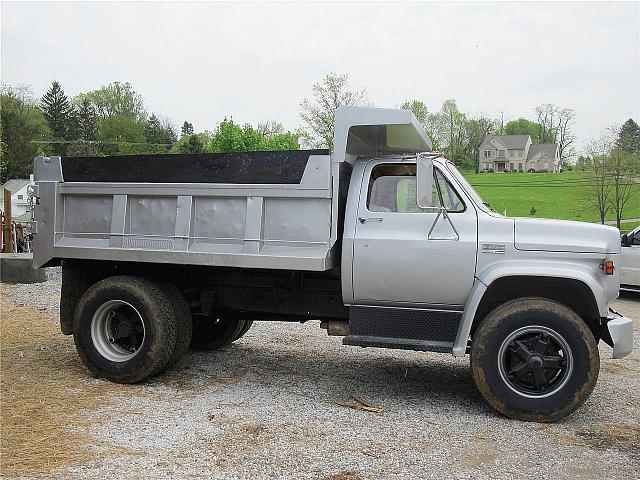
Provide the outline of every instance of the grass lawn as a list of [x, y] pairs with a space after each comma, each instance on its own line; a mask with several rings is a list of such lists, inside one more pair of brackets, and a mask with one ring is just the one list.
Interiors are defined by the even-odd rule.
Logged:
[[[463, 171], [463, 174], [484, 200], [490, 204], [493, 209], [502, 214], [506, 211], [508, 216], [527, 216], [543, 218], [552, 218], [593, 222], [599, 222], [597, 210], [587, 204], [589, 177], [583, 172], [572, 171], [558, 174], [548, 173], [489, 173], [477, 174]], [[640, 183], [634, 187], [634, 196], [628, 203], [624, 213], [624, 218], [640, 218]], [[606, 220], [615, 220], [613, 214], [609, 213]], [[622, 230], [634, 228], [628, 223]], [[530, 214], [532, 207], [536, 209], [535, 215]]]
[[622, 222], [620, 228], [621, 232], [626, 233], [627, 233], [633, 230], [640, 225], [640, 222]]

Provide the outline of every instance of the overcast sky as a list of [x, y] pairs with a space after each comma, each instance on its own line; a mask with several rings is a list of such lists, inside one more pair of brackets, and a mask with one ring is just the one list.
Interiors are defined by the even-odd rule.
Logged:
[[329, 72], [348, 73], [353, 87], [365, 87], [374, 106], [395, 107], [406, 99], [423, 99], [431, 110], [438, 110], [444, 99], [455, 98], [463, 112], [496, 115], [503, 109], [510, 120], [522, 116], [533, 118], [533, 107], [546, 102], [576, 109], [576, 130], [580, 143], [601, 133], [607, 126], [640, 116], [640, 3], [233, 3], [13, 3], [1, 2], [1, 80], [7, 84], [30, 84], [36, 97], [43, 94], [52, 80], [59, 80], [69, 97], [115, 80], [128, 81], [144, 96], [148, 110], [169, 117], [178, 125], [189, 119], [197, 130], [212, 129], [226, 114], [240, 123], [276, 119], [292, 130], [299, 126], [299, 102], [311, 94], [311, 86]]

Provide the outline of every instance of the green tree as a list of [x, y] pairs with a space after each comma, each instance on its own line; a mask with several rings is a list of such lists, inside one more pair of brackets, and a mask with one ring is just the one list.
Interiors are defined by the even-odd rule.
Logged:
[[75, 110], [76, 128], [77, 135], [79, 139], [88, 142], [96, 140], [98, 131], [97, 118], [94, 107], [88, 99], [82, 98]]
[[640, 154], [640, 128], [636, 122], [632, 119], [628, 119], [621, 127], [616, 142], [616, 147], [625, 152], [632, 154]]
[[207, 145], [210, 143], [212, 135], [208, 132], [199, 133], [183, 136], [172, 146], [171, 153], [204, 153], [207, 149]]
[[210, 152], [223, 152], [246, 151], [245, 141], [242, 127], [234, 123], [232, 119], [229, 120], [225, 118], [217, 127], [207, 149]]
[[168, 118], [161, 119], [162, 133], [162, 143], [166, 145], [173, 145], [178, 139], [177, 135], [176, 130], [173, 124]]
[[241, 129], [242, 139], [245, 151], [256, 151], [263, 150], [264, 137], [259, 131], [255, 129], [249, 124], [245, 124]]
[[520, 119], [510, 121], [505, 124], [504, 129], [504, 133], [507, 135], [530, 135], [534, 143], [537, 143], [538, 133], [539, 127], [537, 123], [527, 119], [523, 118], [518, 118]]
[[285, 131], [284, 127], [281, 123], [274, 120], [271, 120], [259, 123], [256, 129], [263, 138], [262, 138], [260, 150], [270, 151], [277, 150], [297, 150], [300, 148], [299, 141], [302, 134], [299, 132], [293, 132]]
[[205, 146], [202, 141], [200, 137], [192, 134], [188, 136], [188, 139], [183, 148], [180, 149], [180, 153], [201, 153], [205, 151]]
[[148, 120], [145, 126], [145, 138], [147, 143], [154, 144], [159, 144], [163, 143], [164, 139], [164, 133], [162, 125], [158, 117], [153, 113]]
[[480, 152], [480, 148], [486, 136], [496, 131], [496, 121], [481, 115], [479, 117], [467, 120], [465, 127], [467, 134], [467, 143], [466, 150], [473, 160], [475, 169], [475, 173], [479, 173]]
[[74, 110], [58, 81], [53, 81], [49, 89], [41, 99], [40, 106], [46, 120], [53, 135], [56, 140], [64, 140], [69, 139], [73, 129], [73, 116]]
[[116, 142], [120, 141], [134, 143], [146, 143], [144, 133], [146, 125], [142, 122], [136, 121], [126, 116], [114, 115], [114, 116], [101, 120], [98, 135], [99, 141], [104, 142], [114, 141]]
[[186, 147], [187, 152], [196, 153], [204, 152], [205, 147], [201, 140], [199, 136], [195, 135], [190, 135]]
[[312, 98], [303, 100], [300, 105], [302, 110], [300, 115], [304, 126], [301, 134], [301, 138], [305, 144], [313, 148], [333, 148], [334, 123], [335, 111], [340, 106], [358, 106], [366, 103], [366, 94], [364, 89], [358, 90], [352, 90], [349, 84], [348, 75], [339, 75], [335, 73], [330, 73], [312, 87]]
[[427, 106], [422, 100], [415, 100], [406, 101], [401, 104], [400, 108], [411, 111], [425, 131], [431, 141], [434, 152], [440, 149], [438, 136], [435, 133], [437, 126], [437, 116], [429, 113]]
[[400, 107], [402, 109], [411, 111], [422, 126], [426, 127], [429, 115], [428, 109], [426, 105], [422, 100], [415, 100], [407, 101], [403, 102]]
[[[99, 120], [98, 139], [100, 141], [102, 153], [109, 155], [125, 154], [130, 153], [144, 153], [144, 146], [146, 146], [145, 129], [145, 123], [124, 115], [114, 115]], [[136, 144], [134, 149], [132, 144]]]
[[181, 137], [193, 135], [194, 133], [194, 129], [192, 124], [186, 121], [182, 124], [181, 131]]
[[0, 180], [4, 182], [12, 178], [27, 178], [32, 171], [33, 160], [39, 153], [43, 153], [37, 143], [32, 142], [43, 141], [52, 135], [47, 122], [42, 112], [35, 103], [29, 90], [25, 87], [17, 87], [3, 86], [0, 92], [0, 136], [2, 147], [0, 159]]
[[264, 138], [260, 149], [265, 151], [286, 150], [299, 150], [300, 146], [299, 145], [300, 133], [283, 132], [281, 133], [274, 134]]
[[[257, 129], [248, 124], [240, 126], [225, 118], [217, 127], [207, 147], [208, 152], [256, 151], [281, 150], [299, 150], [298, 140], [301, 134], [281, 131], [284, 129], [266, 130], [264, 127]], [[277, 131], [282, 133], [269, 133], [269, 132]]]
[[464, 158], [464, 145], [466, 141], [466, 118], [465, 114], [459, 111], [455, 99], [447, 99], [443, 104], [439, 115], [440, 119], [443, 136], [446, 138], [448, 155], [450, 160], [460, 164]]
[[97, 132], [96, 137], [99, 141], [99, 151], [106, 155], [125, 154], [152, 153], [165, 150], [161, 147], [148, 146], [145, 137], [145, 126], [147, 122], [147, 116], [142, 95], [135, 91], [130, 84], [116, 81], [93, 91], [79, 95], [76, 99], [77, 105], [83, 105], [87, 101], [96, 116]]
[[142, 95], [135, 91], [129, 82], [122, 83], [116, 81], [93, 91], [80, 95], [81, 99], [87, 99], [93, 106], [96, 113], [100, 119], [104, 119], [118, 116], [129, 118], [137, 122], [141, 122], [146, 120], [147, 116]]
[[80, 139], [72, 142], [68, 145], [67, 152], [67, 156], [72, 157], [79, 157], [100, 156], [100, 153], [96, 145], [96, 144], [88, 142], [84, 140]]

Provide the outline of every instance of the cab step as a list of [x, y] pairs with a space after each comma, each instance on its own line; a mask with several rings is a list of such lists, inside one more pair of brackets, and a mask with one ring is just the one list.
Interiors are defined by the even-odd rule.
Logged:
[[450, 309], [359, 306], [352, 306], [350, 310], [349, 333], [343, 340], [343, 344], [352, 346], [392, 348], [422, 351], [451, 352], [457, 333], [463, 310]]

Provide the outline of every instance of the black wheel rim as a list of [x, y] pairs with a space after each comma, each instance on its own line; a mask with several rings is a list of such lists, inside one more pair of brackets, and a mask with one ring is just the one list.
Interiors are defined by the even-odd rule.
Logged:
[[519, 329], [510, 334], [503, 342], [500, 348], [498, 358], [500, 375], [510, 389], [522, 396], [533, 398], [542, 398], [550, 396], [562, 389], [568, 380], [573, 369], [573, 359], [570, 347], [564, 338], [555, 331], [549, 328], [540, 326], [528, 326]]

